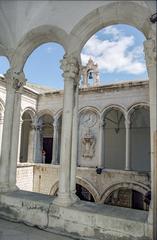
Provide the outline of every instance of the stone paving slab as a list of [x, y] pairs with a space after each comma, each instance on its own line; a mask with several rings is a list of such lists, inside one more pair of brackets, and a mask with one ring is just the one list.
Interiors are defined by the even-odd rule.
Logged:
[[76, 238], [73, 238], [57, 234], [48, 232], [38, 229], [37, 228], [28, 226], [21, 223], [16, 223], [0, 219], [0, 240], [71, 240]]

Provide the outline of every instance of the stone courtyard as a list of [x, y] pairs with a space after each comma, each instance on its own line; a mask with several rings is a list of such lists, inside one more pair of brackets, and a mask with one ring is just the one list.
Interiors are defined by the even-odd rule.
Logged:
[[[0, 0], [0, 20], [1, 24], [0, 39], [0, 55], [6, 57], [9, 62], [9, 69], [0, 79], [0, 239], [5, 240], [67, 239], [122, 240], [157, 240], [157, 90], [156, 67], [156, 1], [20, 1], [16, 0], [10, 1]], [[112, 24], [126, 24], [137, 28], [145, 37], [143, 48], [148, 75], [148, 79], [107, 85], [100, 85], [99, 65], [89, 58], [87, 65], [83, 66], [81, 60], [81, 52], [84, 45], [92, 35], [101, 29]], [[33, 51], [42, 43], [54, 42], [60, 44], [64, 49], [65, 53], [61, 62], [60, 67], [63, 73], [64, 90], [55, 90], [28, 83], [24, 71], [25, 63]], [[92, 77], [93, 83], [92, 87], [88, 82]], [[146, 198], [151, 192], [151, 199]]]

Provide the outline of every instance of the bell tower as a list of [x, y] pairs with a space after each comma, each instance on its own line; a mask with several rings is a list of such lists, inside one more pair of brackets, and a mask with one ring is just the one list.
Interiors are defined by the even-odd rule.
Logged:
[[[81, 73], [82, 73], [83, 80], [82, 81], [82, 85], [81, 83], [82, 88], [94, 87], [99, 86], [100, 86], [100, 80], [99, 75], [98, 64], [94, 64], [93, 60], [90, 58], [88, 61], [87, 65], [82, 67]], [[89, 80], [92, 79], [93, 79], [93, 84], [91, 85], [89, 84]]]

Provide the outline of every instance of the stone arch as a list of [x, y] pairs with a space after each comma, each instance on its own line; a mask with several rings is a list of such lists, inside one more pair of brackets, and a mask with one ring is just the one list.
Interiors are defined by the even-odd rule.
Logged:
[[96, 113], [98, 115], [100, 115], [100, 111], [97, 107], [93, 106], [84, 106], [86, 107], [81, 107], [83, 108], [79, 109], [79, 114], [80, 114], [84, 111], [92, 111]]
[[51, 42], [55, 42], [59, 44], [64, 48], [65, 52], [67, 51], [67, 47], [68, 37], [67, 33], [62, 29], [58, 27], [50, 25], [43, 25], [35, 28], [34, 28], [25, 35], [18, 45], [14, 54], [11, 60], [11, 66], [19, 71], [21, 71], [22, 70], [27, 59], [33, 51], [33, 50], [41, 45], [41, 44]]
[[101, 116], [101, 120], [103, 120], [105, 116], [109, 111], [114, 109], [117, 110], [118, 110], [123, 113], [123, 114], [125, 118], [126, 112], [126, 108], [125, 110], [124, 106], [115, 104], [113, 104], [106, 106], [102, 111]]
[[90, 106], [86, 106], [88, 107], [83, 107], [79, 112], [79, 123], [78, 142], [78, 151], [77, 164], [78, 166], [91, 167], [95, 167], [98, 165], [97, 162], [97, 157], [99, 149], [98, 145], [99, 133], [100, 113], [100, 112], [96, 107]]
[[63, 113], [63, 109], [61, 109], [57, 111], [54, 115], [54, 119], [58, 119], [56, 120], [58, 121], [60, 117], [61, 117]]
[[32, 122], [33, 122], [36, 114], [36, 110], [33, 108], [31, 107], [27, 107], [21, 110], [21, 116], [27, 111], [30, 115]]
[[[85, 179], [81, 177], [76, 177], [76, 184], [79, 184], [80, 185], [89, 191], [89, 192], [93, 197], [95, 202], [99, 202], [100, 200], [100, 195], [93, 185], [88, 181]], [[59, 181], [57, 180], [52, 187], [50, 191], [49, 195], [54, 195], [57, 191], [59, 187]]]
[[113, 191], [118, 190], [120, 188], [125, 188], [129, 189], [134, 190], [141, 193], [141, 194], [145, 195], [147, 191], [150, 191], [150, 187], [140, 183], [132, 182], [121, 182], [117, 183], [108, 187], [101, 196], [100, 199], [100, 203], [104, 203], [105, 201]]
[[120, 24], [127, 24], [137, 28], [139, 30], [144, 34], [147, 39], [152, 29], [152, 25], [148, 20], [152, 14], [148, 6], [143, 6], [136, 2], [126, 2], [128, 3], [120, 2], [111, 2], [113, 3], [108, 3], [104, 4], [104, 6], [99, 7], [91, 12], [82, 19], [80, 21], [76, 26], [72, 29], [71, 34], [73, 37], [70, 43], [70, 44], [72, 51], [77, 48], [76, 47], [76, 38], [77, 40], [78, 52], [81, 52], [81, 50], [89, 38], [95, 33], [101, 29], [110, 25], [122, 23]]
[[125, 168], [125, 143], [126, 139], [125, 120], [126, 111], [123, 106], [113, 104], [106, 107], [105, 108], [102, 112], [101, 117], [101, 121], [103, 125], [102, 136], [103, 134], [102, 140], [103, 144], [102, 153], [103, 159], [103, 163], [101, 164], [105, 164], [105, 167], [109, 169], [117, 169], [124, 170]]
[[140, 102], [135, 104], [134, 104], [129, 108], [128, 113], [127, 111], [128, 116], [130, 132], [130, 157], [131, 169], [137, 171], [150, 171], [151, 166], [150, 145], [150, 118], [149, 103]]
[[54, 113], [50, 110], [49, 109], [45, 109], [43, 110], [42, 110], [38, 112], [37, 113], [36, 115], [37, 121], [44, 115], [49, 115], [53, 118], [54, 117]]
[[149, 104], [146, 102], [137, 102], [139, 103], [134, 103], [133, 105], [129, 107], [127, 112], [129, 116], [130, 116], [134, 108], [143, 107], [148, 109], [149, 111]]
[[87, 189], [93, 197], [95, 202], [99, 202], [100, 198], [100, 195], [93, 185], [91, 183], [85, 179], [81, 177], [76, 177], [76, 183]]
[[55, 195], [57, 193], [59, 186], [59, 180], [57, 180], [53, 185], [50, 190], [49, 195]]

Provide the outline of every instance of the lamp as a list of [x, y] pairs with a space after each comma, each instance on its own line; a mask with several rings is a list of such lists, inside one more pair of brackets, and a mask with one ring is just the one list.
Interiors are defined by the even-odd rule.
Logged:
[[152, 23], [156, 23], [157, 21], [157, 13], [153, 14], [150, 18], [150, 20]]

